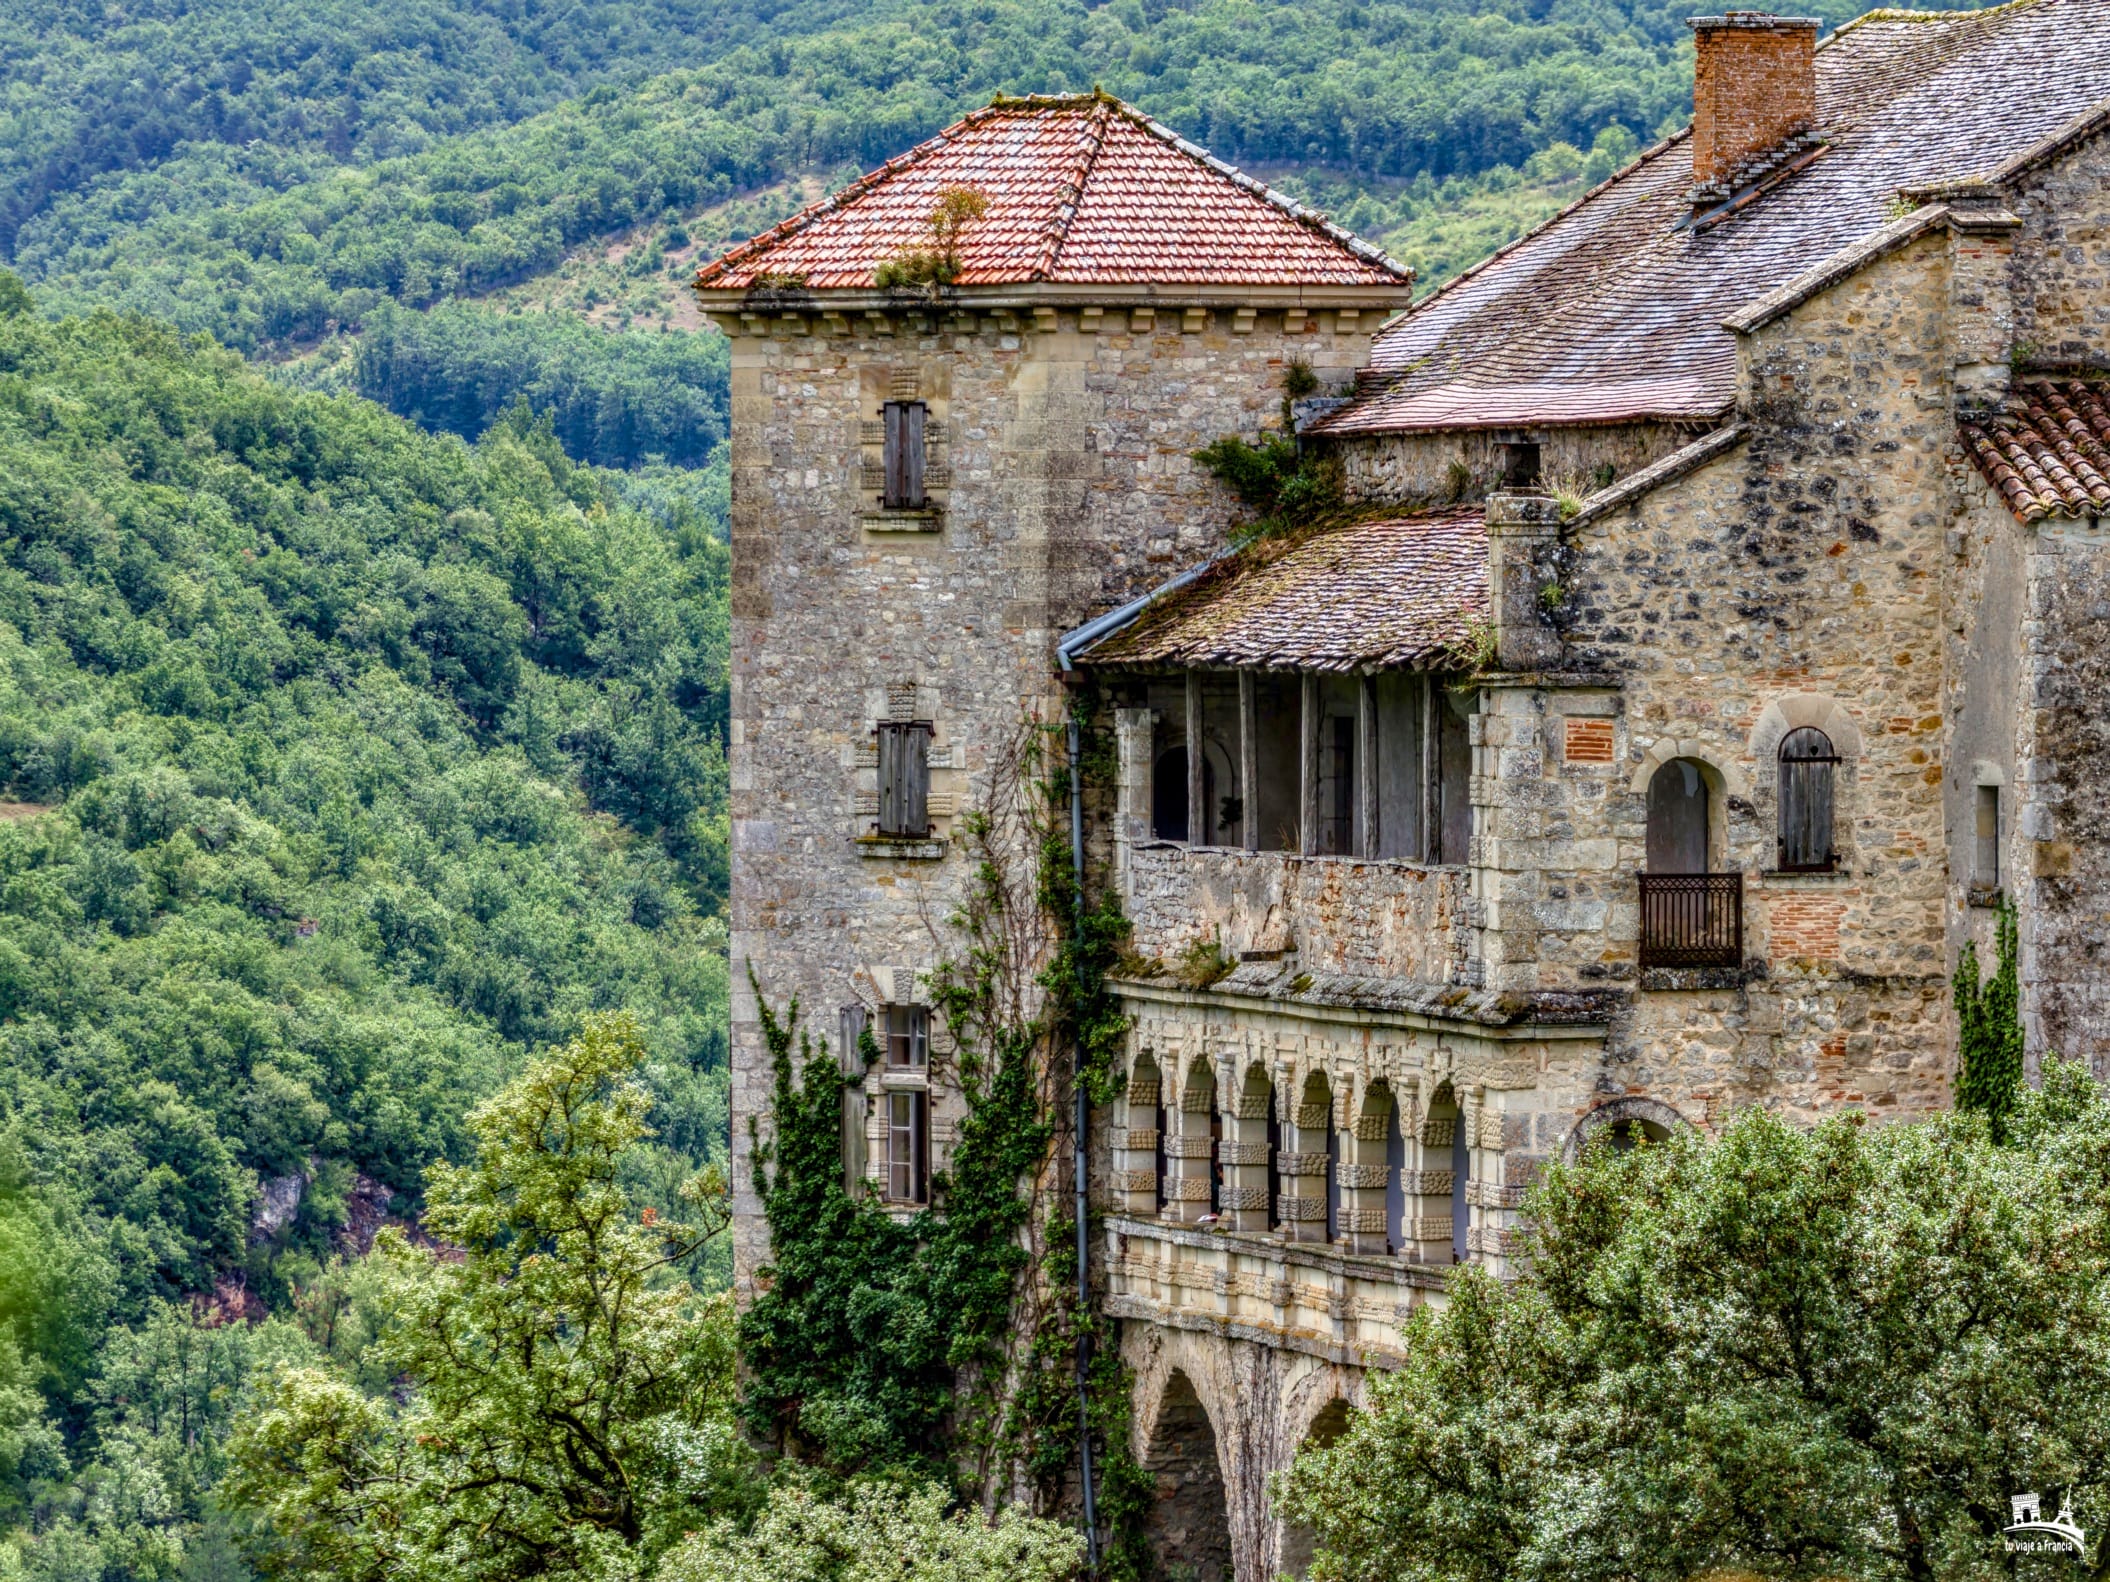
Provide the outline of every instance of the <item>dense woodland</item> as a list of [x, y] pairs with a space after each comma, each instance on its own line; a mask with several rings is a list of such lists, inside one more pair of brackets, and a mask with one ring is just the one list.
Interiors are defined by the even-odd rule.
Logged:
[[[278, 1362], [333, 1367], [389, 1407], [368, 1244], [379, 1222], [418, 1223], [431, 1166], [475, 1152], [471, 1111], [604, 1012], [620, 1012], [647, 1125], [610, 1168], [641, 1213], [676, 1216], [689, 1175], [726, 1142], [726, 351], [681, 295], [695, 263], [999, 93], [1108, 89], [1328, 210], [1440, 281], [1566, 202], [1685, 115], [1691, 64], [1683, 8], [1642, 0], [878, 0], [116, 0], [94, 7], [28, 0], [0, 14], [0, 307], [0, 1535], [0, 1579], [243, 1579], [260, 1556], [251, 1514], [219, 1498], [234, 1420]], [[823, 1549], [859, 1529], [796, 1490], [764, 1520]], [[720, 1242], [682, 1255], [696, 1301], [724, 1280]], [[716, 1395], [681, 1432], [718, 1432]]]

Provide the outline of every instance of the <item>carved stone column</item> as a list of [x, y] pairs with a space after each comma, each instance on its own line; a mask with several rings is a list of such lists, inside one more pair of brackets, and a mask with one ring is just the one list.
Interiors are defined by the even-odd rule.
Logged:
[[1224, 1169], [1226, 1184], [1222, 1194], [1222, 1206], [1233, 1230], [1262, 1233], [1271, 1229], [1269, 1214], [1269, 1129], [1272, 1088], [1264, 1080], [1241, 1087], [1226, 1112], [1223, 1139], [1217, 1148]]
[[1282, 1231], [1287, 1239], [1299, 1242], [1322, 1243], [1326, 1242], [1327, 1134], [1332, 1122], [1330, 1097], [1299, 1102], [1291, 1111], [1291, 1122], [1277, 1166], [1282, 1188]]
[[1198, 1065], [1190, 1075], [1171, 1119], [1176, 1131], [1164, 1140], [1168, 1178], [1166, 1185], [1164, 1216], [1178, 1223], [1193, 1223], [1209, 1213], [1214, 1162], [1215, 1086], [1212, 1075]]
[[1453, 1189], [1452, 1153], [1457, 1122], [1456, 1109], [1444, 1097], [1429, 1105], [1406, 1140], [1409, 1162], [1401, 1177], [1407, 1200], [1406, 1211], [1408, 1242], [1416, 1261], [1447, 1266], [1453, 1261], [1452, 1193]]
[[1337, 1168], [1341, 1197], [1339, 1229], [1353, 1253], [1383, 1255], [1387, 1253], [1386, 1196], [1388, 1165], [1386, 1157], [1386, 1126], [1391, 1102], [1388, 1094], [1379, 1103], [1367, 1099], [1349, 1127], [1340, 1135], [1340, 1162]]
[[1114, 828], [1115, 883], [1120, 894], [1127, 895], [1130, 853], [1134, 844], [1151, 838], [1152, 758], [1156, 712], [1147, 708], [1123, 708], [1114, 710], [1116, 761], [1116, 814]]
[[1146, 1059], [1136, 1062], [1122, 1104], [1122, 1117], [1115, 1141], [1122, 1151], [1115, 1187], [1116, 1199], [1129, 1216], [1149, 1217], [1156, 1214], [1159, 1188], [1156, 1164], [1158, 1107], [1160, 1103], [1160, 1082], [1155, 1064]]

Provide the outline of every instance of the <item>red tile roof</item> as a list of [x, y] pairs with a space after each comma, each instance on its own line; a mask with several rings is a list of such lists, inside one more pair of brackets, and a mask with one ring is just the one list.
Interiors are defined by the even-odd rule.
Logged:
[[943, 190], [968, 186], [984, 195], [988, 212], [965, 227], [959, 246], [958, 287], [1031, 283], [1287, 285], [1403, 288], [1412, 272], [1316, 213], [1248, 178], [1117, 99], [1096, 95], [999, 100], [701, 269], [695, 280], [699, 290], [743, 291], [769, 278], [798, 280], [807, 290], [874, 289], [877, 268], [906, 250], [930, 246], [928, 218]]
[[2047, 379], [2018, 382], [2000, 416], [1959, 426], [1966, 453], [2019, 519], [2030, 523], [2048, 516], [2086, 517], [2110, 514], [2110, 410], [2101, 387], [2076, 380]]
[[1736, 347], [1724, 319], [1891, 223], [1897, 193], [1992, 174], [2104, 100], [2110, 85], [2110, 0], [2022, 0], [1987, 11], [1942, 14], [1877, 10], [1827, 39], [1816, 51], [1818, 122], [1829, 140], [1819, 152], [1717, 224], [1675, 228], [1692, 213], [1689, 132], [1663, 143], [1540, 228], [1434, 293], [1379, 336], [1358, 399], [1312, 427], [1340, 434], [1460, 427], [1719, 418], [1736, 398]]
[[1145, 607], [1133, 622], [1082, 647], [1078, 655], [1085, 664], [1352, 670], [1368, 666], [1409, 667], [1437, 664], [1469, 636], [1469, 623], [1488, 615], [1488, 552], [1482, 509], [1454, 507], [1413, 516], [1366, 520], [1256, 542]]

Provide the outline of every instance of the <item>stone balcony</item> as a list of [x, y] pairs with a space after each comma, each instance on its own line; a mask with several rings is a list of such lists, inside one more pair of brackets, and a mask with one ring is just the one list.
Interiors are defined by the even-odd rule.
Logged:
[[1277, 1235], [1172, 1224], [1127, 1215], [1106, 1218], [1107, 1312], [1115, 1316], [1282, 1348], [1348, 1366], [1397, 1367], [1404, 1359], [1401, 1331], [1409, 1311], [1443, 1292], [1450, 1269], [1391, 1256], [1357, 1255], [1328, 1245], [1292, 1243]]
[[1124, 898], [1139, 954], [1171, 959], [1192, 942], [1214, 940], [1228, 956], [1276, 954], [1294, 949], [1301, 971], [1408, 980], [1435, 985], [1474, 984], [1474, 907], [1468, 869], [1398, 861], [1237, 850], [1150, 840], [1124, 850]]

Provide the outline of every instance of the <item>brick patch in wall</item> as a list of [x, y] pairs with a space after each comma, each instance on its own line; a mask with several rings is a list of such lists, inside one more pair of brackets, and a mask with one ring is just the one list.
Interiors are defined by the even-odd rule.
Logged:
[[1840, 899], [1819, 895], [1790, 895], [1773, 898], [1769, 911], [1772, 956], [1775, 960], [1795, 958], [1822, 960], [1835, 959], [1839, 952], [1839, 934], [1846, 904]]
[[1613, 723], [1610, 719], [1568, 717], [1564, 727], [1564, 759], [1570, 763], [1609, 764], [1614, 761]]

